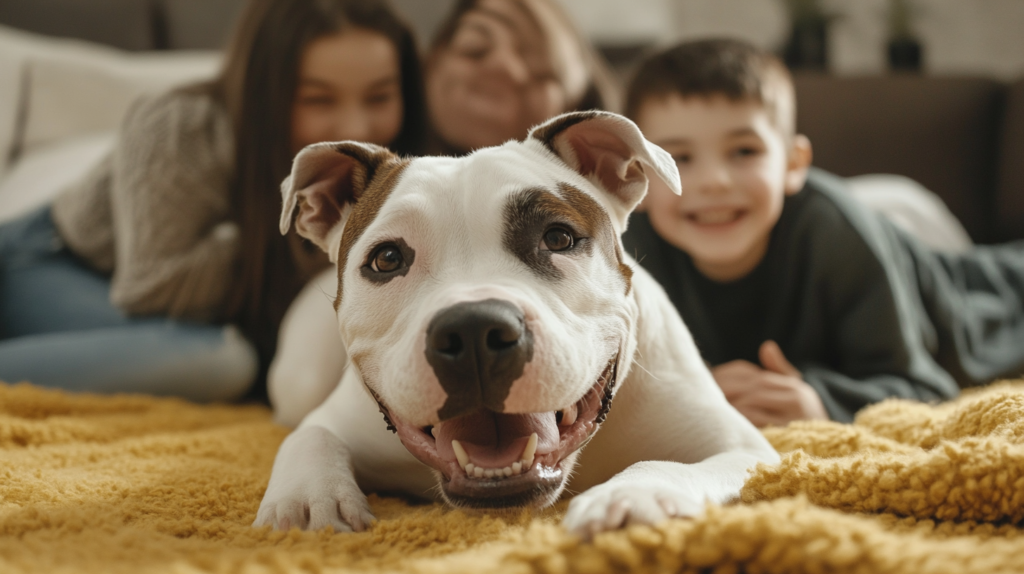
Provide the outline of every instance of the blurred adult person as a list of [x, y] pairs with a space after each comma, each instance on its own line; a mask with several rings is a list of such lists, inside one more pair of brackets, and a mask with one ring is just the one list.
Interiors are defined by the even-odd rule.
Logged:
[[560, 6], [553, 0], [459, 0], [440, 28], [427, 56], [425, 69], [428, 108], [437, 152], [462, 153], [524, 137], [530, 127], [560, 113], [594, 108], [617, 111], [619, 95], [611, 74], [590, 43], [582, 37]]

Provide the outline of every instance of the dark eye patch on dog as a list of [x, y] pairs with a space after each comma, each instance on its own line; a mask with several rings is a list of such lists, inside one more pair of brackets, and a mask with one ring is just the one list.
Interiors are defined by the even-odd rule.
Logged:
[[[558, 195], [542, 188], [531, 188], [512, 194], [507, 201], [504, 210], [505, 229], [503, 236], [504, 246], [538, 275], [547, 279], [558, 280], [563, 279], [563, 273], [552, 263], [552, 255], [557, 254], [570, 257], [584, 257], [593, 255], [595, 246], [608, 256], [610, 261], [617, 261], [626, 281], [628, 293], [631, 270], [623, 264], [610, 220], [604, 209], [589, 195], [567, 183], [559, 183]], [[559, 230], [566, 232], [570, 237], [569, 246]], [[540, 248], [543, 243], [548, 249]]]

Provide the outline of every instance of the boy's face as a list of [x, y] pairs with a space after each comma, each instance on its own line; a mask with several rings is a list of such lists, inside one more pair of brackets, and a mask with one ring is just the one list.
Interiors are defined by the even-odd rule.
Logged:
[[809, 140], [798, 134], [789, 146], [762, 105], [754, 101], [732, 101], [724, 97], [687, 98], [672, 95], [648, 100], [639, 109], [637, 123], [647, 138], [673, 155], [679, 168], [683, 192], [677, 197], [657, 178], [651, 178], [650, 192], [644, 204], [655, 231], [666, 241], [689, 254], [700, 271], [710, 278], [719, 281], [731, 281], [743, 277], [757, 266], [766, 252], [770, 233], [781, 213], [785, 195], [797, 193], [803, 186], [811, 157]]

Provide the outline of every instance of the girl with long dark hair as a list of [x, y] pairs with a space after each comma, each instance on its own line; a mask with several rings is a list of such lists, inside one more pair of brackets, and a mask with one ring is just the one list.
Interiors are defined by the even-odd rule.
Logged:
[[253, 0], [244, 11], [217, 79], [137, 102], [126, 116], [114, 152], [79, 185], [42, 210], [0, 227], [0, 381], [25, 380], [48, 386], [103, 392], [126, 391], [177, 395], [196, 400], [229, 400], [245, 395], [273, 355], [277, 328], [289, 303], [307, 280], [328, 265], [325, 258], [296, 235], [279, 236], [280, 186], [298, 149], [316, 141], [354, 139], [389, 146], [398, 153], [416, 153], [424, 134], [425, 119], [419, 63], [411, 33], [383, 0]]

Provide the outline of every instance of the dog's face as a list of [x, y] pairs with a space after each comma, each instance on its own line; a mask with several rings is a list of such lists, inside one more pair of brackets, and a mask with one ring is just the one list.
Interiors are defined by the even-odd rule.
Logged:
[[615, 114], [587, 112], [561, 116], [534, 129], [526, 140], [481, 150], [466, 157], [401, 159], [376, 146], [348, 142], [311, 145], [297, 156], [292, 176], [285, 182], [282, 231], [286, 231], [298, 204], [297, 231], [322, 246], [338, 264], [339, 281], [336, 308], [343, 341], [362, 378], [409, 452], [436, 470], [443, 494], [452, 504], [478, 507], [541, 506], [554, 502], [565, 485], [579, 449], [601, 424], [634, 353], [636, 308], [631, 293], [631, 270], [624, 260], [619, 239], [629, 213], [647, 190], [642, 162], [678, 190], [678, 176], [670, 156], [645, 141], [631, 122]]

